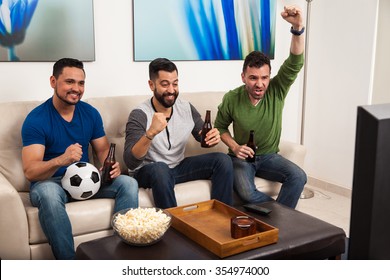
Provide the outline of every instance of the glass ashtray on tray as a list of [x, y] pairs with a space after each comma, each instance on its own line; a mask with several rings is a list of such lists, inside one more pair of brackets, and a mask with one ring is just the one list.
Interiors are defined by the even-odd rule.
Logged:
[[114, 214], [111, 223], [116, 234], [127, 244], [137, 246], [146, 246], [154, 244], [162, 239], [162, 238], [170, 226], [172, 221], [172, 217], [170, 213], [159, 208], [152, 207], [148, 208], [148, 207], [143, 208], [132, 208], [121, 210]]

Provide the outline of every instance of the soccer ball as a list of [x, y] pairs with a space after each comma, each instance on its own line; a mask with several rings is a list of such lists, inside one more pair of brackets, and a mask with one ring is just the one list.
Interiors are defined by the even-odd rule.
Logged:
[[65, 190], [71, 195], [71, 197], [77, 200], [83, 200], [87, 199], [91, 197], [98, 192], [101, 184], [100, 174], [97, 168], [91, 164], [86, 162], [77, 162], [68, 166], [61, 180], [62, 185]]

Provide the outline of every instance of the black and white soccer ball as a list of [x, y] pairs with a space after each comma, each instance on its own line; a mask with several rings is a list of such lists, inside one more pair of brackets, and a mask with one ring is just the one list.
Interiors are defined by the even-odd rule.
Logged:
[[101, 184], [101, 179], [100, 174], [97, 168], [91, 164], [86, 162], [77, 162], [68, 166], [61, 180], [62, 185], [65, 190], [71, 195], [71, 197], [77, 200], [85, 200], [91, 197], [98, 192]]

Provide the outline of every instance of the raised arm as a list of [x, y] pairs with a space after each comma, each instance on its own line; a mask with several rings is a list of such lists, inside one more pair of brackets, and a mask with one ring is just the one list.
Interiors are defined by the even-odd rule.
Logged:
[[296, 6], [285, 6], [283, 11], [281, 15], [285, 20], [291, 24], [291, 30], [292, 36], [290, 50], [292, 54], [299, 55], [303, 53], [304, 51], [304, 35], [303, 14], [301, 10], [301, 9]]

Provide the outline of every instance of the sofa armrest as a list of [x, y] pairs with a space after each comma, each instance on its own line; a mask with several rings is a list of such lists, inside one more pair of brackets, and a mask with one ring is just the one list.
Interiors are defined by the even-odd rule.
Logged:
[[280, 143], [279, 147], [280, 151], [279, 154], [288, 159], [296, 164], [303, 169], [304, 162], [306, 153], [306, 149], [303, 145], [296, 143], [282, 140]]
[[28, 225], [26, 213], [23, 203], [19, 194], [16, 190], [4, 176], [1, 172], [0, 175], [0, 259], [30, 259]]

